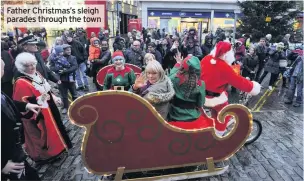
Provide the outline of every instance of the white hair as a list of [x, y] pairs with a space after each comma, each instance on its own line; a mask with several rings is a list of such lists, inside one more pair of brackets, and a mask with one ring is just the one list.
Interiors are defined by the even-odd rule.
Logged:
[[37, 62], [36, 58], [33, 54], [25, 52], [21, 53], [16, 57], [15, 63], [15, 66], [19, 72], [24, 73], [25, 69], [25, 66], [23, 65], [30, 64], [37, 64]]
[[272, 35], [271, 34], [267, 34], [266, 37], [269, 41], [272, 37]]
[[154, 55], [150, 53], [146, 53], [144, 57], [144, 63], [147, 64], [149, 63], [147, 62], [151, 59], [156, 60], [155, 56]]
[[145, 75], [146, 77], [146, 73], [151, 71], [152, 72], [159, 73], [159, 80], [156, 82], [161, 82], [165, 80], [166, 77], [164, 69], [163, 69], [161, 64], [157, 61], [150, 61], [147, 65], [145, 71]]

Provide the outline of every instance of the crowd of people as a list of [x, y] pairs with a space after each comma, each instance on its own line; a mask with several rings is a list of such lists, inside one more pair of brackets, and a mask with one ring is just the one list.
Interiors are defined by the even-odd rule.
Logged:
[[[158, 113], [172, 125], [187, 129], [196, 129], [214, 125], [205, 116], [201, 108], [205, 106], [211, 108], [211, 115], [215, 120], [216, 134], [221, 137], [232, 118], [228, 116], [223, 124], [217, 120], [217, 115], [228, 103], [227, 85], [232, 85], [232, 92], [236, 89], [256, 95], [260, 92], [260, 84], [268, 73], [272, 73], [269, 83], [269, 89], [273, 89], [280, 73], [284, 76], [282, 86], [288, 88], [288, 92], [285, 103], [290, 105], [297, 89], [297, 97], [294, 106], [298, 107], [302, 104], [303, 74], [303, 55], [302, 50], [290, 51], [288, 45], [289, 34], [280, 43], [270, 44], [271, 34], [261, 38], [257, 45], [250, 43], [250, 36], [246, 35], [238, 39], [234, 45], [221, 34], [215, 41], [212, 34], [206, 36], [204, 43], [200, 46], [196, 29], [192, 28], [180, 35], [176, 32], [173, 36], [163, 31], [156, 31], [151, 34], [145, 28], [140, 32], [135, 30], [128, 33], [127, 38], [117, 35], [113, 43], [114, 52], [110, 52], [109, 41], [102, 31], [97, 36], [93, 32], [88, 38], [84, 29], [80, 28], [74, 32], [64, 31], [61, 37], [56, 37], [54, 44], [49, 48], [43, 38], [44, 32], [20, 35], [16, 40], [11, 33], [2, 36], [1, 46], [2, 72], [1, 86], [3, 99], [1, 103], [2, 115], [6, 115], [8, 120], [2, 122], [2, 133], [12, 135], [9, 139], [2, 137], [2, 146], [6, 148], [2, 156], [2, 173], [6, 178], [15, 179], [37, 180], [37, 173], [25, 160], [27, 154], [37, 164], [50, 163], [58, 159], [73, 146], [61, 119], [62, 114], [66, 114], [69, 107], [68, 92], [70, 92], [74, 101], [78, 96], [78, 91], [90, 92], [88, 76], [92, 77], [97, 90], [103, 91], [113, 89], [118, 86], [141, 96], [153, 105]], [[98, 73], [104, 66], [113, 65], [107, 72], [102, 86], [98, 82]], [[135, 65], [142, 69], [142, 74], [136, 74], [126, 63]], [[241, 76], [236, 73], [231, 65], [240, 65]], [[52, 93], [52, 89], [58, 87], [61, 98]], [[16, 154], [25, 156], [17, 160], [13, 160]], [[57, 86], [53, 88], [49, 82], [53, 82]], [[4, 102], [9, 102], [10, 106], [6, 106]], [[58, 107], [62, 105], [61, 114]], [[25, 151], [20, 147], [24, 145]], [[26, 168], [32, 172], [24, 171]]]

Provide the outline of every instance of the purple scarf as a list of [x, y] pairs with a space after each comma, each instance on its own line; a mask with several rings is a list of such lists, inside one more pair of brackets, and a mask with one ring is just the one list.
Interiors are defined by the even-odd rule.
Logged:
[[146, 90], [152, 85], [148, 80], [147, 83], [147, 84], [141, 88], [140, 89], [140, 93], [138, 94], [142, 97], [143, 97], [150, 91]]

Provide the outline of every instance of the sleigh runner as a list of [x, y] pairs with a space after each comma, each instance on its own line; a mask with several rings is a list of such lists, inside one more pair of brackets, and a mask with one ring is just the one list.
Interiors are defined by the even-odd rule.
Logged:
[[[178, 180], [218, 175], [224, 173], [229, 167], [215, 168], [214, 163], [225, 161], [231, 157], [243, 146], [251, 131], [252, 127], [252, 116], [249, 110], [245, 107], [241, 105], [228, 105], [221, 111], [218, 117], [222, 122], [227, 115], [231, 115], [235, 117], [236, 121], [234, 128], [225, 136], [221, 138], [217, 137], [213, 126], [201, 129], [187, 130], [175, 127], [171, 125], [159, 115], [153, 106], [143, 98], [135, 94], [124, 91], [106, 91], [91, 93], [81, 97], [72, 103], [69, 110], [69, 117], [75, 124], [85, 127], [86, 129], [82, 145], [82, 157], [85, 167], [91, 172], [98, 175], [111, 174], [116, 174], [115, 180], [121, 180], [124, 173], [129, 173], [192, 166], [207, 164], [208, 169], [204, 170], [157, 176], [132, 179], [130, 180]], [[211, 119], [207, 115], [205, 119]]]

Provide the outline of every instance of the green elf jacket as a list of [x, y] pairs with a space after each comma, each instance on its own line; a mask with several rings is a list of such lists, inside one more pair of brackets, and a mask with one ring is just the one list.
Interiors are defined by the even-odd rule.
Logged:
[[[190, 71], [190, 69], [194, 70], [198, 78], [200, 78], [200, 62], [198, 58], [193, 56], [194, 57], [188, 57], [183, 61], [182, 66], [178, 63], [174, 66], [170, 73], [170, 78], [172, 82], [175, 91], [175, 95], [169, 112], [169, 121], [193, 121], [197, 119], [201, 115], [200, 108], [204, 106], [205, 100], [205, 84], [202, 80], [198, 80], [196, 89], [190, 93], [189, 99], [184, 97], [185, 93], [184, 91], [187, 85], [183, 83], [183, 78], [179, 73], [179, 69], [182, 67], [187, 67]], [[188, 108], [192, 106], [194, 108]]]
[[128, 91], [130, 88], [135, 82], [136, 77], [134, 72], [131, 68], [125, 67], [125, 69], [121, 71], [117, 71], [114, 67], [110, 69], [109, 69], [107, 73], [104, 81], [104, 85], [103, 90], [107, 90], [115, 88], [113, 87], [116, 86], [124, 86], [124, 90]]

